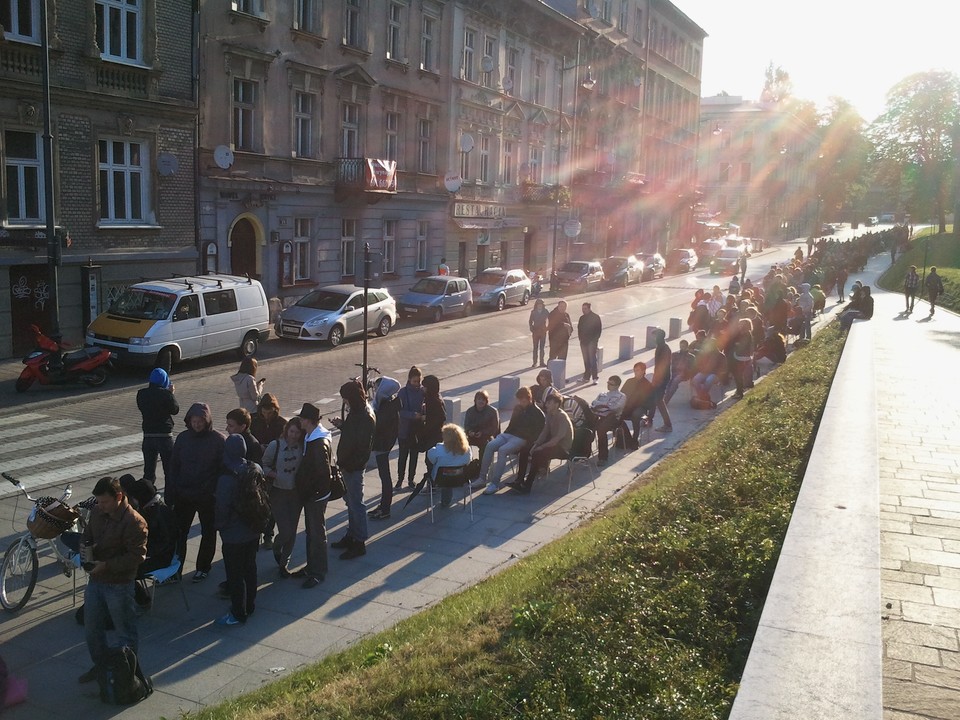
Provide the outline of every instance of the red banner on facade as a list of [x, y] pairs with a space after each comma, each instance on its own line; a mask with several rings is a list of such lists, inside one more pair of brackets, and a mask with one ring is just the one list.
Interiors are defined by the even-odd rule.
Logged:
[[395, 193], [397, 189], [396, 161], [391, 160], [373, 159], [367, 158], [365, 169], [365, 190], [369, 192], [384, 192]]

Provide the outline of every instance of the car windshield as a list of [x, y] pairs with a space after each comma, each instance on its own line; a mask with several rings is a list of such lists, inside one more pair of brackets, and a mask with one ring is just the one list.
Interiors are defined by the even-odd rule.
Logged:
[[684, 250], [673, 250], [670, 255], [671, 260], [678, 261], [683, 260], [687, 258], [687, 252]]
[[334, 292], [326, 290], [314, 290], [299, 300], [295, 305], [299, 307], [304, 307], [317, 310], [330, 311], [338, 310], [342, 307], [349, 296], [340, 292]]
[[718, 253], [718, 257], [725, 259], [735, 259], [740, 257], [740, 251], [736, 249], [731, 249], [730, 248], [722, 250]]
[[158, 320], [168, 318], [177, 298], [176, 294], [135, 288], [127, 288], [110, 307], [109, 312], [114, 315], [129, 318]]
[[604, 260], [602, 264], [605, 271], [612, 270], [618, 270], [626, 267], [627, 259], [620, 257], [611, 257]]
[[504, 284], [505, 273], [489, 272], [484, 272], [477, 276], [474, 282], [480, 285], [489, 285], [498, 286]]
[[587, 262], [568, 262], [561, 268], [561, 272], [578, 273], [583, 273], [587, 271]]
[[446, 280], [431, 278], [422, 278], [411, 288], [411, 292], [428, 295], [443, 295], [446, 291]]

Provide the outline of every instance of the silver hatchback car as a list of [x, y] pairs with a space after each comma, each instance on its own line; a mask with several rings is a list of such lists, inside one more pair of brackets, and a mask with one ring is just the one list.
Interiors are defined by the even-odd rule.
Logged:
[[506, 270], [496, 267], [483, 270], [471, 283], [475, 300], [478, 304], [488, 307], [492, 307], [499, 311], [504, 309], [505, 305], [515, 303], [526, 306], [532, 293], [531, 281], [523, 270]]
[[[338, 284], [315, 289], [281, 312], [275, 326], [275, 332], [278, 337], [315, 341], [327, 340], [334, 347], [338, 346], [344, 338], [362, 334], [364, 322], [363, 303], [363, 289], [349, 284]], [[368, 331], [374, 331], [381, 336], [387, 336], [397, 319], [397, 309], [395, 300], [385, 288], [370, 288], [368, 292]]]

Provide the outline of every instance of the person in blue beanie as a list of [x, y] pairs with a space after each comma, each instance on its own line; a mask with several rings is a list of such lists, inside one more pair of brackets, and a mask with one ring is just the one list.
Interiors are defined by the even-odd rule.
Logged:
[[174, 443], [172, 433], [174, 425], [173, 416], [178, 414], [180, 409], [174, 393], [174, 385], [170, 382], [167, 372], [160, 368], [154, 368], [150, 373], [148, 386], [139, 390], [137, 396], [137, 404], [142, 416], [142, 429], [143, 433], [142, 450], [144, 461], [143, 479], [156, 483], [156, 468], [158, 456], [161, 462], [165, 482], [169, 475], [169, 464], [172, 456]]

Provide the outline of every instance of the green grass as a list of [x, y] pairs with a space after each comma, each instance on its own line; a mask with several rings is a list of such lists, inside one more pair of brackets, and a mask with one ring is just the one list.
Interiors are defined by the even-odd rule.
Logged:
[[[933, 232], [929, 234], [918, 234], [911, 243], [910, 249], [900, 255], [895, 263], [883, 274], [878, 283], [884, 289], [895, 292], [902, 292], [905, 274], [911, 265], [915, 265], [922, 276], [925, 267], [937, 266], [938, 274], [942, 276], [945, 292], [937, 304], [960, 313], [960, 245], [951, 233], [940, 234]], [[921, 287], [920, 297], [925, 297], [925, 293]]]
[[342, 652], [251, 694], [199, 712], [200, 718], [315, 719], [490, 720], [505, 718], [711, 720], [727, 716], [752, 640], [844, 339], [833, 324], [700, 433], [652, 469], [598, 517], [502, 573]]

